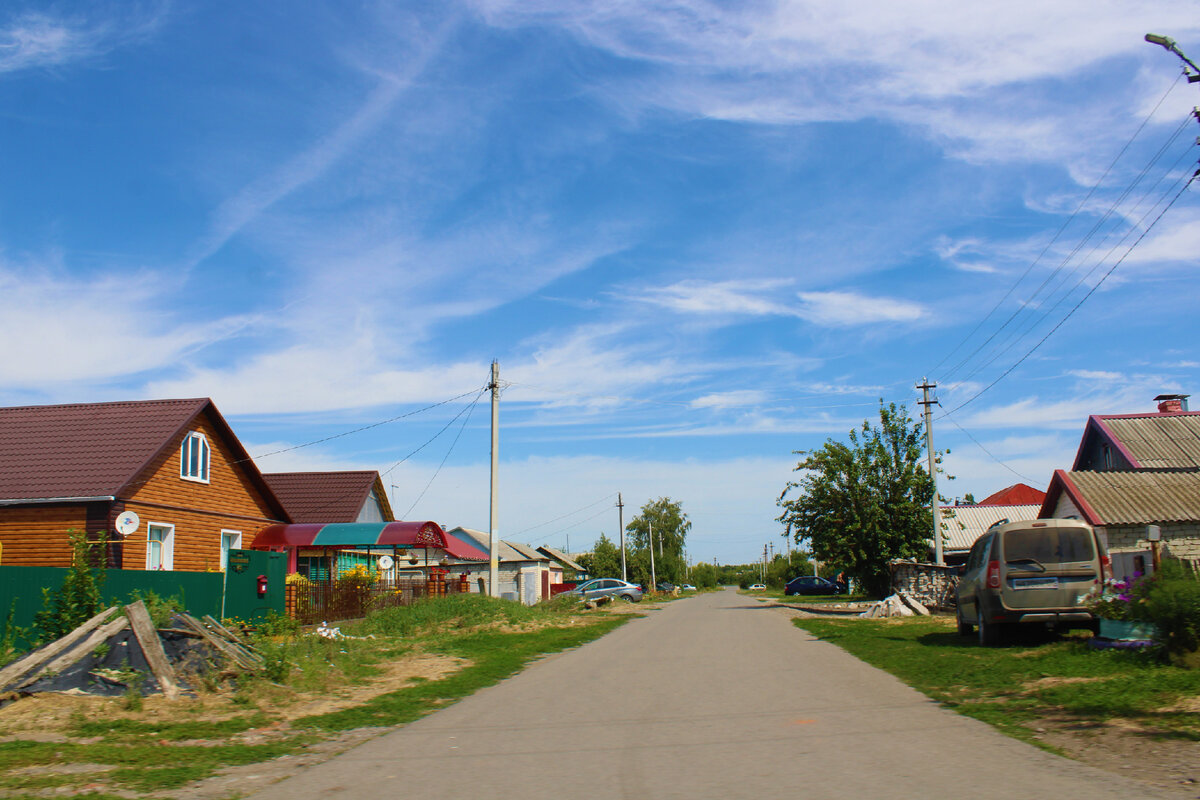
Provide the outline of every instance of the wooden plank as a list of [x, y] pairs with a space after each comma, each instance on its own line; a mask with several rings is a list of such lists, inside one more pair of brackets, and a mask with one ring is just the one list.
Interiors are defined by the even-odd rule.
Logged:
[[116, 611], [116, 605], [99, 613], [65, 636], [34, 652], [0, 670], [0, 689], [17, 682], [24, 676], [40, 668], [74, 646], [103, 624], [106, 619]]
[[159, 685], [169, 700], [179, 698], [180, 688], [174, 670], [168, 661], [160, 639], [143, 601], [139, 600], [125, 607], [126, 615], [154, 676]]
[[19, 688], [23, 688], [32, 684], [44, 676], [54, 675], [73, 665], [90, 654], [102, 643], [106, 641], [112, 636], [128, 626], [128, 620], [124, 617], [119, 617], [93, 631], [80, 645], [61, 655], [41, 669], [21, 682]]
[[246, 643], [209, 615], [204, 615], [203, 620], [212, 630], [228, 639], [235, 649], [245, 657], [260, 666], [264, 663], [263, 657], [252, 647]]
[[249, 661], [239, 654], [230, 643], [226, 642], [203, 626], [197, 619], [182, 613], [178, 618], [186, 625], [194, 630], [237, 665], [248, 670], [257, 670], [260, 666]]

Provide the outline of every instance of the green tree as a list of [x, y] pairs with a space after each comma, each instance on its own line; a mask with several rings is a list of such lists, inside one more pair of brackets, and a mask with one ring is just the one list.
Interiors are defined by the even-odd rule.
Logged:
[[778, 519], [798, 543], [808, 541], [817, 560], [843, 565], [849, 574], [859, 579], [867, 592], [880, 597], [888, 592], [890, 581], [888, 560], [925, 556], [929, 542], [929, 510], [933, 492], [930, 476], [921, 464], [923, 427], [911, 419], [903, 405], [880, 403], [878, 427], [865, 420], [859, 429], [849, 432], [849, 444], [828, 440], [818, 451], [796, 453], [805, 457], [794, 469], [803, 476], [788, 483], [776, 502], [783, 510]]
[[579, 563], [586, 568], [590, 577], [603, 577], [612, 578], [621, 576], [621, 555], [618, 547], [602, 533], [593, 548], [592, 552], [579, 556]]
[[[680, 503], [665, 497], [644, 504], [640, 512], [626, 527], [637, 564], [637, 573], [631, 566], [631, 575], [639, 574], [639, 582], [650, 583], [650, 559], [648, 547], [652, 544], [654, 548], [654, 571], [659, 581], [665, 580], [677, 584], [683, 582], [686, 572], [684, 553], [687, 535], [692, 526]], [[651, 529], [654, 534], [651, 542]]]
[[104, 552], [107, 543], [103, 537], [97, 542], [88, 542], [82, 531], [70, 530], [67, 534], [72, 547], [72, 563], [61, 586], [56, 589], [43, 588], [43, 609], [34, 616], [34, 624], [38, 631], [41, 643], [53, 641], [69, 633], [102, 610], [101, 590], [104, 574], [101, 569], [94, 569], [91, 564], [94, 554]]

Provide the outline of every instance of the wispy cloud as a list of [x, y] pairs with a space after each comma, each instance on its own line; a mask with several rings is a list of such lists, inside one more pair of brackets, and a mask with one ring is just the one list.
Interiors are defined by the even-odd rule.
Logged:
[[796, 313], [805, 319], [818, 324], [836, 327], [845, 327], [876, 323], [895, 322], [917, 322], [929, 314], [922, 305], [904, 300], [864, 296], [853, 292], [830, 291], [826, 292], [803, 292], [798, 295], [803, 305]]
[[766, 402], [768, 396], [766, 392], [758, 390], [737, 390], [710, 394], [697, 398], [690, 403], [693, 408], [709, 408], [718, 409], [741, 408], [751, 408]]
[[170, 368], [191, 351], [229, 335], [254, 322], [252, 317], [230, 316], [195, 322], [173, 311], [175, 283], [149, 272], [107, 276], [93, 279], [65, 277], [52, 267], [0, 265], [0, 337], [13, 345], [0, 349], [0, 372], [9, 388], [37, 388], [61, 382], [111, 380], [154, 369]]
[[57, 14], [50, 11], [25, 12], [0, 21], [0, 74], [30, 69], [61, 67], [101, 56], [117, 48], [141, 41], [155, 32], [165, 17], [165, 6], [158, 4], [131, 3], [98, 10], [84, 5], [80, 11], [70, 15]]

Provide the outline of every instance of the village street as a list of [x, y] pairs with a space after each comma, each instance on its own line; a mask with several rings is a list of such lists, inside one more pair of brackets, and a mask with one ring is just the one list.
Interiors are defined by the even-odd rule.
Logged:
[[1100, 798], [1155, 797], [1153, 790], [1012, 740], [975, 721], [940, 708], [896, 680], [794, 627], [785, 611], [727, 590], [671, 603], [582, 648], [552, 656], [512, 678], [419, 721], [382, 736], [252, 796], [259, 798], [393, 797], [634, 798], [886, 798], [1055, 796]]

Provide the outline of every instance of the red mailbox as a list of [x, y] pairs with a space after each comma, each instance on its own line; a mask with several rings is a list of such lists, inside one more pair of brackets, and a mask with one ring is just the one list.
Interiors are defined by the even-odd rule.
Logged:
[[256, 581], [257, 593], [260, 598], [266, 595], [268, 587], [268, 580], [266, 575], [258, 575]]

